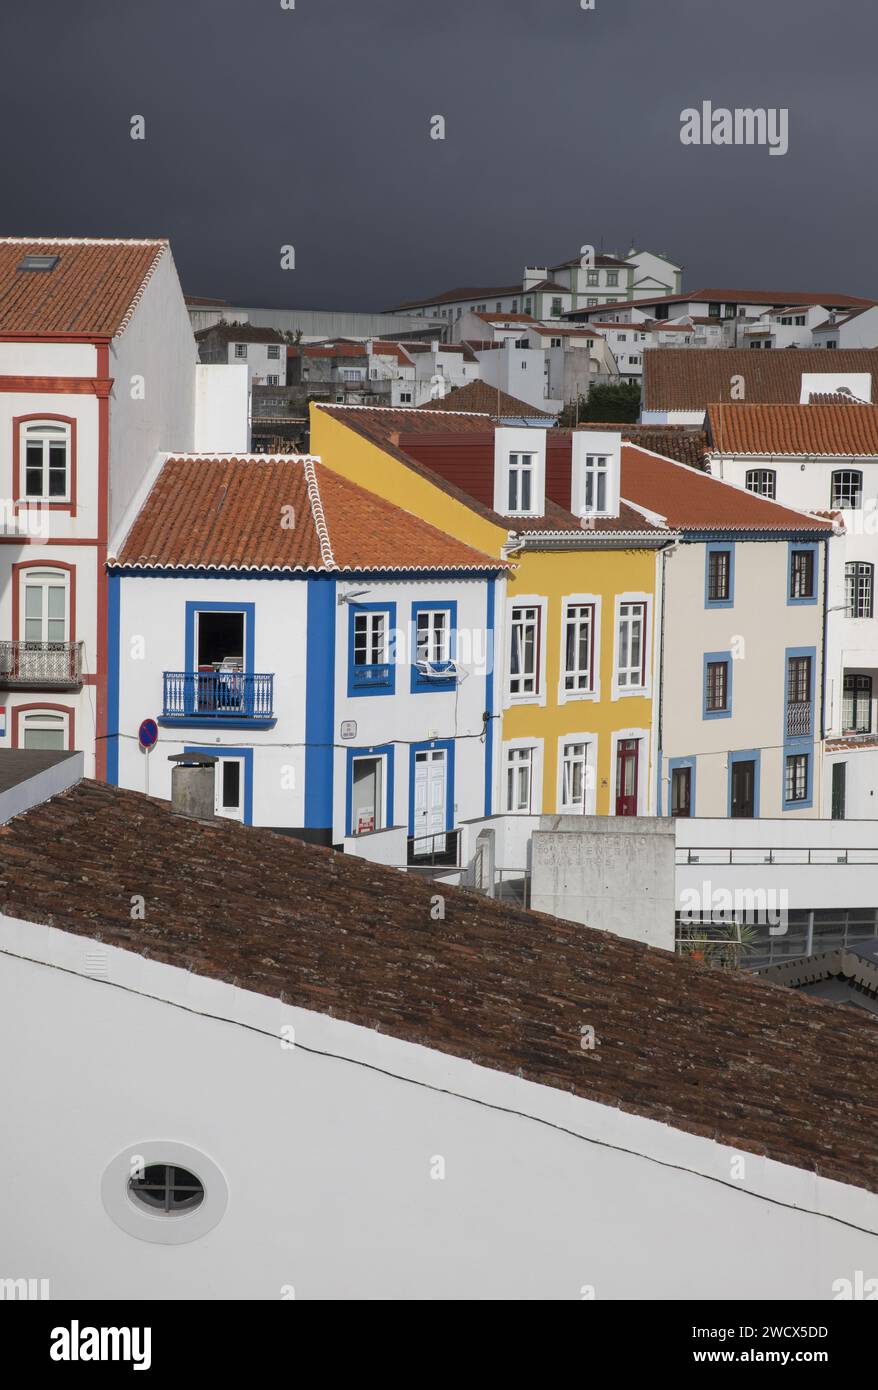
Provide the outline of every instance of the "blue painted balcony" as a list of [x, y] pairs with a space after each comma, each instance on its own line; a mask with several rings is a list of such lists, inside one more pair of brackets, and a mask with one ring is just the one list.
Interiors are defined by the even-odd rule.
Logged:
[[373, 688], [386, 688], [392, 686], [393, 667], [391, 663], [381, 663], [366, 665], [352, 665], [351, 670], [351, 683], [354, 688], [365, 690]]
[[163, 672], [163, 719], [195, 723], [219, 721], [265, 723], [273, 722], [273, 674], [212, 670], [193, 672]]

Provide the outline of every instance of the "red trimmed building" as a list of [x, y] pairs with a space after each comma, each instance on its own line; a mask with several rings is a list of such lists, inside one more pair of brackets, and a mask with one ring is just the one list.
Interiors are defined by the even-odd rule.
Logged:
[[168, 242], [161, 239], [0, 238], [0, 708], [0, 747], [83, 749], [88, 770], [104, 776], [107, 727], [107, 578], [105, 566], [108, 538], [137, 496], [162, 450], [192, 448], [205, 418], [196, 401], [210, 398], [206, 378], [196, 392], [197, 358], [191, 327]]

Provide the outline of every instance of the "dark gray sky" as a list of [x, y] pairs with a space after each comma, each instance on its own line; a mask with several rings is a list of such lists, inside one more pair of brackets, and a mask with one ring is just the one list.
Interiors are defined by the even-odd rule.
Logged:
[[[878, 151], [875, 88], [878, 6], [870, 0], [599, 0], [585, 12], [577, 0], [296, 0], [294, 11], [273, 0], [46, 0], [14, 6], [7, 0], [0, 11], [0, 42], [6, 58], [0, 94], [0, 221], [6, 234], [168, 234], [186, 291], [268, 306], [376, 309], [455, 286], [512, 282], [525, 265], [567, 258], [586, 242], [624, 253], [633, 239], [685, 264], [685, 283], [878, 294], [875, 249]], [[680, 142], [680, 112], [707, 99], [716, 107], [788, 107], [790, 152], [779, 158], [760, 147], [684, 147]], [[445, 142], [430, 140], [430, 117], [445, 116]], [[279, 268], [283, 244], [296, 246], [296, 270]], [[130, 140], [130, 118], [145, 116], [146, 140]]]

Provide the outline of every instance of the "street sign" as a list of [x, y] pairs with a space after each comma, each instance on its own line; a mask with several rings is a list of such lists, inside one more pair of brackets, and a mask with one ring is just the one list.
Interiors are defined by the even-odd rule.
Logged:
[[144, 751], [149, 751], [154, 747], [158, 740], [158, 727], [156, 721], [148, 718], [143, 720], [140, 725], [138, 735], [140, 746]]

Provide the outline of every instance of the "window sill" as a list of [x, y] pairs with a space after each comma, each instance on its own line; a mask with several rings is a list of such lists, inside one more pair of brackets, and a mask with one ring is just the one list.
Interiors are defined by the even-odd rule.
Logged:
[[235, 729], [251, 729], [260, 730], [275, 728], [277, 721], [276, 717], [264, 718], [251, 718], [244, 716], [236, 716], [217, 717], [193, 713], [176, 716], [159, 716], [157, 721], [160, 726], [169, 727], [216, 728]]

